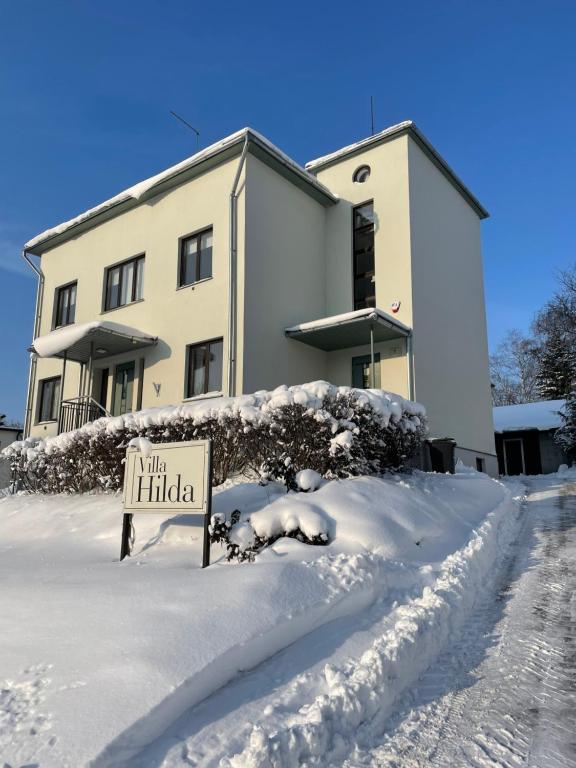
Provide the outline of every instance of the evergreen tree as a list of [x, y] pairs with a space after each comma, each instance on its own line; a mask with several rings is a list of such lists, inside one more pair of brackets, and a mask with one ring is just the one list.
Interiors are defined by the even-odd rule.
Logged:
[[571, 459], [576, 458], [576, 391], [572, 391], [567, 398], [565, 405], [560, 414], [564, 423], [556, 432], [554, 438], [557, 443]]
[[565, 339], [565, 335], [555, 330], [547, 335], [539, 350], [538, 357], [538, 365], [536, 379], [538, 391], [542, 399], [547, 400], [561, 399], [568, 396], [572, 391], [576, 382], [576, 358], [573, 345]]

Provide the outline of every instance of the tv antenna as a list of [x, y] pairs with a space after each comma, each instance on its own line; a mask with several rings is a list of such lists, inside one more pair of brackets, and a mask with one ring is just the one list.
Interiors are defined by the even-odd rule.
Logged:
[[374, 101], [373, 96], [370, 96], [370, 106], [371, 128], [371, 133], [372, 137], [375, 133], [374, 126]]
[[193, 126], [181, 116], [172, 110], [170, 110], [170, 114], [172, 115], [182, 123], [194, 132], [196, 136], [196, 145], [197, 151], [199, 148], [199, 144], [200, 132]]

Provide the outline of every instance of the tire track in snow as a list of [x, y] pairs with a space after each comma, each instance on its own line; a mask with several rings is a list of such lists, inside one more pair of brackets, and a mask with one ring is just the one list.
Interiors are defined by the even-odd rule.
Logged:
[[[459, 638], [403, 700], [399, 715], [387, 723], [388, 729], [375, 749], [358, 750], [346, 766], [419, 768], [423, 766], [489, 766], [541, 768], [568, 768], [576, 764], [576, 485], [563, 487], [553, 501], [546, 493], [533, 492], [526, 505], [525, 525], [515, 554], [509, 558], [504, 578], [487, 594]], [[371, 734], [364, 734], [365, 740], [378, 743], [374, 726]], [[539, 479], [534, 485], [541, 488], [547, 482]]]

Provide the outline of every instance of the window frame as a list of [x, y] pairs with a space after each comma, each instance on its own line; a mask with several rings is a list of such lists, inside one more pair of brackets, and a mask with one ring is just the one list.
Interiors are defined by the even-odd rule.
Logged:
[[[132, 263], [136, 265], [140, 260], [144, 266], [146, 253], [142, 252], [132, 257], [120, 261], [105, 267], [103, 284], [102, 313], [116, 310], [144, 300], [143, 294], [140, 298], [133, 298], [125, 303], [112, 307], [108, 307], [108, 283], [111, 272], [115, 269], [120, 268], [120, 274], [118, 286], [118, 296], [121, 297], [123, 284], [122, 278], [123, 272], [123, 268]], [[135, 266], [133, 271], [131, 296], [136, 295], [138, 270]], [[144, 282], [143, 265], [142, 270], [142, 285]]]
[[[177, 289], [189, 287], [208, 280], [213, 279], [213, 259], [212, 257], [211, 272], [209, 277], [199, 278], [200, 268], [200, 259], [197, 257], [196, 272], [196, 279], [192, 282], [184, 282], [184, 246], [187, 241], [193, 239], [200, 241], [202, 236], [211, 233], [214, 244], [214, 227], [211, 225], [184, 235], [178, 238], [178, 251], [177, 274]], [[198, 249], [197, 254], [201, 253]]]
[[[351, 377], [352, 381], [351, 386], [356, 389], [354, 382], [354, 370], [355, 366], [363, 366], [367, 364], [369, 367], [369, 378], [371, 371], [371, 354], [366, 354], [362, 355], [353, 355], [351, 359]], [[365, 388], [361, 386], [361, 389], [381, 389], [381, 354], [379, 351], [374, 353], [375, 373], [375, 379], [377, 380], [372, 383], [369, 382], [369, 386]]]
[[357, 275], [356, 272], [356, 233], [367, 231], [370, 225], [366, 225], [356, 228], [355, 223], [356, 211], [366, 206], [371, 204], [374, 214], [374, 199], [372, 198], [352, 206], [351, 236], [352, 244], [352, 303], [355, 311], [359, 309], [374, 307], [376, 306], [376, 259], [375, 236], [376, 232], [374, 220], [372, 223], [374, 243], [373, 244], [374, 266], [373, 274], [374, 282], [374, 304], [363, 307], [356, 307], [355, 291]]
[[[78, 281], [76, 280], [56, 287], [53, 307], [52, 330], [59, 328], [62, 328], [75, 323], [76, 310], [78, 293]], [[58, 319], [60, 303], [60, 297], [64, 291], [68, 291], [74, 287], [75, 289], [74, 318], [63, 324], [58, 324]], [[70, 303], [68, 306], [68, 318], [70, 313]]]
[[[51, 423], [58, 421], [58, 408], [61, 398], [61, 376], [54, 376], [41, 379], [39, 381], [38, 399], [37, 406], [37, 415], [36, 424]], [[50, 411], [51, 417], [47, 419], [43, 419], [42, 416], [46, 385], [53, 382], [59, 382], [58, 395], [57, 399], [55, 396], [56, 389], [53, 390], [51, 406]]]
[[[186, 347], [184, 396], [184, 400], [200, 397], [208, 394], [211, 390], [208, 389], [210, 377], [209, 355], [210, 345], [217, 343], [222, 343], [222, 378], [219, 390], [212, 390], [222, 392], [222, 386], [224, 374], [224, 337], [215, 337], [204, 341], [188, 344]], [[190, 385], [193, 380], [190, 367], [191, 366], [192, 350], [201, 347], [205, 347], [206, 351], [204, 357], [204, 362], [206, 374], [205, 377], [204, 392], [196, 394], [190, 393]]]

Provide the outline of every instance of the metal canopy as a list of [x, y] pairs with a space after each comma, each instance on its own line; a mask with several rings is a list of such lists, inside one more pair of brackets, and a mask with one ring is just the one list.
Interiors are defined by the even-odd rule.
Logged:
[[374, 343], [408, 337], [411, 333], [411, 329], [376, 308], [368, 308], [343, 315], [339, 315], [292, 327], [285, 330], [286, 336], [325, 351], [332, 351], [370, 344], [372, 330]]
[[[75, 341], [68, 347], [49, 356], [83, 363], [105, 358], [130, 351], [152, 346], [157, 343], [157, 338], [153, 337], [134, 336], [123, 332], [105, 327], [98, 327], [87, 331], [81, 338]], [[33, 346], [30, 351], [35, 351]]]

